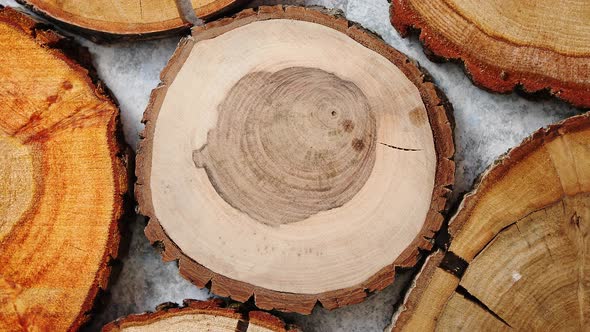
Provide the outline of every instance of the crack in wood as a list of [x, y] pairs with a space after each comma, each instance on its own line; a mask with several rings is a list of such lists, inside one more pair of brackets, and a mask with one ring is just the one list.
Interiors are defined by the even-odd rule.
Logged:
[[[264, 307], [273, 308], [278, 308], [278, 310], [289, 311], [296, 311], [292, 309], [296, 306], [300, 307], [307, 311], [310, 305], [307, 303], [312, 303], [314, 299], [307, 300], [313, 295], [304, 294], [305, 298], [296, 293], [277, 294], [278, 296], [271, 292], [264, 292], [256, 290], [256, 300], [261, 303], [267, 305]], [[373, 286], [378, 282], [385, 283], [380, 281], [376, 278], [366, 283], [366, 287], [360, 288], [356, 285], [354, 289], [350, 289], [343, 290], [347, 293], [340, 292], [342, 291], [338, 290], [338, 295], [333, 299], [331, 294], [322, 299], [327, 303], [324, 305], [330, 309], [343, 305], [351, 303], [347, 298], [352, 298], [352, 295], [356, 295], [354, 294], [363, 289], [367, 294], [367, 289], [377, 288]], [[200, 269], [205, 270], [205, 267], [198, 265], [198, 262], [190, 261], [189, 259], [181, 260], [181, 266], [183, 261], [187, 267], [183, 273], [182, 267], [181, 269], [181, 273], [186, 276], [190, 280], [196, 280], [200, 284], [206, 279], [211, 281], [211, 276], [214, 272], [208, 270], [200, 272], [202, 270], [197, 270], [201, 275], [194, 276], [197, 273], [192, 270], [193, 267], [197, 267]], [[237, 281], [232, 280], [222, 281], [221, 277], [215, 283], [219, 282], [221, 284], [215, 287], [223, 287], [225, 293], [232, 295], [244, 297], [249, 295], [243, 293], [243, 288], [238, 289], [237, 287], [244, 287], [239, 285]], [[216, 23], [219, 25], [210, 29], [207, 33], [207, 38], [212, 36], [216, 36], [216, 30], [218, 30], [222, 27], [229, 30], [241, 26], [239, 20], [228, 19], [221, 22], [223, 23]], [[345, 30], [346, 33], [350, 35], [354, 34], [355, 39], [365, 33], [365, 32], [362, 28], [354, 26], [353, 29], [351, 24], [345, 21], [339, 19], [338, 25], [334, 25], [340, 29]], [[291, 16], [286, 16], [285, 11], [281, 6], [279, 10], [274, 10], [275, 6], [271, 12], [271, 7], [262, 7], [265, 9], [260, 9], [260, 19], [256, 17], [256, 20], [260, 20], [268, 18], [270, 12], [273, 15], [277, 15], [280, 19], [284, 16], [291, 19]], [[449, 172], [450, 176], [444, 179], [437, 170], [437, 175], [435, 180], [435, 184], [438, 188], [440, 183], [445, 183], [452, 182], [452, 174], [450, 174], [454, 168], [454, 163], [441, 163], [443, 166], [444, 170]], [[418, 82], [418, 77], [410, 76], [412, 81], [419, 89], [424, 98], [428, 93], [428, 98], [432, 98], [434, 103], [436, 100], [433, 96], [433, 89], [431, 85], [424, 85], [424, 87], [420, 86], [420, 82]], [[452, 153], [451, 149], [444, 145], [435, 144], [437, 148], [435, 152], [438, 152], [436, 157], [442, 159], [451, 160], [453, 159], [448, 157], [453, 154]], [[144, 118], [149, 122], [157, 120], [157, 115], [160, 110], [160, 106], [157, 100], [152, 106], [155, 108], [150, 109], [151, 114], [147, 112]], [[444, 114], [439, 117], [432, 117], [431, 122], [431, 126], [435, 126], [444, 125], [444, 129], [446, 130], [448, 121], [445, 122], [442, 117]], [[313, 20], [314, 23], [322, 23], [321, 16], [315, 14], [311, 15], [304, 11], [305, 15], [302, 15], [300, 11], [297, 11], [297, 15], [301, 15], [301, 17], [305, 17]], [[149, 138], [143, 142], [144, 146], [148, 146], [151, 150], [152, 146], [153, 145], [148, 144], [152, 134], [150, 130], [156, 126], [154, 125], [148, 127], [145, 135]], [[390, 148], [403, 151], [422, 151], [422, 149], [412, 149], [390, 145], [383, 143], [381, 144], [385, 145]], [[432, 112], [438, 112], [438, 110], [431, 106], [435, 104], [427, 104], [426, 109], [429, 113], [426, 115], [431, 115]], [[438, 131], [437, 132], [438, 128], [436, 128], [432, 130], [434, 131], [435, 135], [439, 135], [446, 136], [447, 131]], [[152, 218], [155, 218], [155, 213], [151, 209], [147, 208], [145, 209]], [[288, 8], [287, 13], [295, 12], [295, 8]], [[175, 72], [177, 67], [171, 65], [171, 72]], [[439, 202], [442, 200], [438, 197], [436, 197], [437, 201], [436, 206], [440, 206]], [[171, 255], [180, 256], [180, 253], [175, 251], [176, 252], [169, 254]], [[388, 276], [391, 274], [389, 266], [386, 271]], [[433, 221], [431, 228], [436, 228], [441, 226], [436, 226]], [[248, 21], [255, 19], [250, 16], [247, 16]], [[164, 80], [168, 82], [168, 78], [166, 74], [162, 75], [165, 76]], [[189, 274], [189, 269], [188, 264], [192, 264], [190, 273]], [[421, 256], [418, 254], [416, 254], [411, 257], [415, 259], [416, 256]], [[396, 66], [399, 59], [395, 58]], [[372, 145], [376, 143], [373, 137]], [[148, 205], [151, 203], [147, 197]], [[147, 182], [145, 188], [148, 189], [148, 184]], [[177, 3], [181, 3], [181, 0], [177, 0]], [[151, 162], [148, 156], [146, 160]], [[140, 174], [140, 180], [143, 176], [143, 174]], [[430, 224], [430, 218], [426, 221]], [[167, 241], [166, 243], [170, 244], [172, 241]], [[176, 75], [176, 73], [173, 73], [172, 77]], [[380, 275], [378, 279], [383, 279]], [[300, 296], [303, 300], [298, 300]], [[435, 206], [434, 202], [430, 205]], [[387, 58], [390, 58], [388, 52]], [[436, 217], [440, 215], [435, 213]], [[184, 63], [185, 59], [180, 62]], [[452, 136], [448, 138], [452, 140]], [[317, 303], [321, 303], [315, 299]], [[341, 296], [339, 293], [344, 293]], [[303, 11], [308, 9], [302, 9]], [[348, 25], [348, 29], [345, 27]], [[428, 195], [429, 198], [432, 195]], [[434, 201], [434, 197], [431, 199]], [[432, 217], [432, 218], [434, 222], [434, 217]], [[341, 302], [340, 299], [344, 299]], [[249, 15], [252, 13], [247, 13]], [[210, 28], [207, 26], [208, 30]], [[150, 150], [147, 152], [152, 152]], [[414, 263], [412, 261], [412, 266]], [[391, 281], [386, 281], [389, 283]], [[356, 136], [351, 137], [355, 138]], [[311, 311], [311, 308], [308, 310]], [[198, 162], [195, 164], [199, 164]], [[150, 179], [146, 177], [148, 180]], [[395, 265], [391, 265], [392, 267]], [[193, 274], [191, 277], [191, 273]], [[307, 308], [303, 308], [304, 306]], [[298, 311], [302, 309], [296, 310]], [[232, 23], [225, 23], [230, 22]], [[173, 64], [176, 65], [177, 63]], [[301, 302], [302, 304], [298, 303]]]
[[455, 291], [457, 293], [461, 295], [467, 300], [473, 303], [482, 309], [507, 326], [511, 328], [512, 328], [512, 326], [484, 303], [476, 297], [470, 293], [467, 289], [460, 285], [458, 285]]
[[17, 321], [19, 326], [23, 332], [28, 330], [26, 327], [26, 322], [19, 313], [17, 308], [16, 303], [12, 303], [13, 309], [17, 317]]
[[576, 241], [578, 256], [578, 283], [577, 298], [579, 307], [580, 323], [580, 330], [584, 330], [585, 317], [584, 312], [585, 304], [585, 289], [584, 285], [585, 275], [585, 258], [587, 255], [587, 230], [585, 229], [583, 221], [575, 210], [572, 216], [571, 215], [570, 221], [575, 230], [576, 236]]
[[[497, 237], [502, 233], [511, 227], [517, 225], [517, 223], [525, 219], [535, 213], [544, 210], [546, 210], [547, 206], [545, 206], [534, 210], [527, 213], [523, 216], [501, 228], [486, 244], [485, 246], [484, 246], [474, 255], [472, 260], [473, 260], [479, 256], [495, 239]], [[549, 249], [547, 248], [550, 256], [553, 258]], [[561, 199], [563, 200], [563, 196]]]
[[381, 144], [390, 148], [391, 148], [403, 151], [422, 151], [422, 149], [406, 148], [404, 148], [381, 142], [378, 143]]
[[0, 295], [6, 296], [4, 298], [0, 297], [0, 300], [7, 301], [3, 303], [12, 306], [13, 311], [16, 317], [16, 321], [20, 328], [20, 331], [28, 331], [27, 327], [27, 323], [18, 310], [17, 303], [18, 297], [22, 292], [22, 286], [15, 282], [11, 281], [7, 279], [0, 273], [0, 288], [5, 288], [0, 290]]

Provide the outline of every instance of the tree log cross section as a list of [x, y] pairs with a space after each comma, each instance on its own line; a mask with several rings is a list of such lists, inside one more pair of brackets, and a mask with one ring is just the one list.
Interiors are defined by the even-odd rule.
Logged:
[[158, 306], [155, 312], [131, 315], [120, 318], [104, 326], [102, 332], [177, 332], [188, 331], [211, 332], [302, 332], [299, 328], [286, 324], [279, 318], [263, 311], [248, 311], [234, 305], [228, 306], [220, 300], [199, 301], [193, 300], [184, 300], [183, 307], [173, 303], [165, 303]]
[[396, 316], [393, 326], [393, 331], [459, 331], [487, 330], [500, 331], [587, 331], [590, 324], [590, 113], [575, 116], [536, 132], [517, 147], [510, 151], [485, 172], [476, 188], [466, 196], [449, 225], [451, 241], [447, 254], [440, 251], [430, 256]]
[[339, 17], [310, 9], [277, 6], [243, 11], [235, 16], [195, 28], [191, 37], [183, 40], [161, 76], [162, 83], [154, 92], [144, 116], [146, 127], [138, 156], [136, 193], [142, 213], [151, 218], [145, 233], [152, 242], [162, 242], [164, 259], [179, 259], [180, 272], [200, 287], [210, 285], [214, 293], [246, 302], [252, 295], [260, 308], [309, 313], [318, 300], [328, 309], [362, 301], [369, 291], [382, 289], [393, 281], [396, 266], [414, 266], [421, 250], [432, 246], [431, 239], [440, 226], [454, 172], [452, 131], [445, 99], [414, 63], [363, 29]]
[[[99, 84], [94, 83], [89, 75], [89, 70], [77, 62], [78, 58], [84, 60], [87, 55], [83, 49], [17, 11], [0, 6], [0, 105], [0, 331], [59, 331], [76, 330], [89, 319], [97, 296], [107, 288], [113, 260], [117, 258], [120, 238], [119, 223], [124, 211], [124, 196], [127, 190], [126, 152], [119, 126], [119, 113], [116, 106]], [[75, 58], [66, 54], [82, 56]]]
[[26, 5], [34, 11], [89, 37], [99, 41], [116, 39], [149, 38], [177, 32], [198, 23], [196, 19], [208, 19], [238, 4], [241, 0], [95, 0], [89, 1], [67, 0], [16, 0]]
[[412, 29], [420, 31], [420, 39], [431, 56], [437, 60], [455, 60], [463, 63], [466, 71], [476, 84], [488, 90], [503, 93], [519, 90], [527, 92], [548, 94], [566, 101], [576, 106], [586, 108], [590, 107], [590, 22], [590, 7], [586, 0], [567, 0], [561, 1], [541, 0], [519, 1], [491, 0], [487, 1], [473, 0], [393, 0], [391, 4], [391, 22], [403, 37], [408, 35]]

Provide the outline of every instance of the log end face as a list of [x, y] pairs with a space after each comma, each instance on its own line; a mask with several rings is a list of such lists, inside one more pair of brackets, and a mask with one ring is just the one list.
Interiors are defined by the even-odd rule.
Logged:
[[[561, 20], [539, 7], [535, 8], [531, 7], [524, 8], [519, 4], [506, 5], [500, 2], [490, 2], [480, 8], [472, 7], [468, 1], [459, 1], [452, 7], [442, 1], [435, 1], [430, 7], [414, 0], [396, 0], [391, 3], [390, 11], [392, 24], [403, 38], [416, 30], [420, 40], [424, 45], [426, 55], [434, 62], [453, 61], [462, 63], [467, 74], [476, 85], [484, 89], [499, 93], [522, 92], [534, 97], [555, 97], [581, 108], [590, 108], [590, 87], [586, 78], [590, 72], [587, 62], [590, 52], [586, 46], [590, 37], [584, 24], [589, 21], [587, 17], [581, 18], [582, 26], [578, 27], [567, 23], [547, 24]], [[527, 19], [538, 20], [534, 29], [519, 28], [499, 29], [497, 22], [503, 21], [507, 16], [513, 19], [523, 27], [530, 25]], [[569, 10], [575, 16], [583, 16], [585, 11], [577, 8], [581, 3], [572, 2], [562, 8], [566, 14]], [[464, 31], [468, 29], [473, 32], [467, 42], [457, 31]], [[496, 18], [481, 13], [486, 8], [488, 13], [504, 13]], [[562, 41], [574, 40], [585, 42], [562, 45]], [[448, 17], [443, 24], [439, 17]], [[480, 21], [485, 16], [487, 24]], [[561, 27], [547, 32], [557, 26]], [[454, 29], [446, 29], [452, 25]], [[553, 38], [546, 37], [553, 34]]]
[[[183, 49], [178, 61], [169, 65], [165, 75], [166, 94], [146, 112], [148, 125], [138, 158], [148, 163], [137, 170], [142, 181], [139, 196], [145, 203], [140, 203], [151, 219], [146, 234], [174, 250], [164, 250], [166, 259], [180, 259], [181, 274], [198, 285], [210, 285], [214, 292], [240, 300], [253, 297], [260, 308], [309, 313], [317, 302], [330, 309], [362, 301], [373, 291], [382, 289], [393, 281], [396, 266], [413, 266], [418, 258], [420, 249], [431, 249], [433, 235], [441, 226], [440, 212], [446, 209], [446, 198], [452, 184], [454, 171], [451, 121], [448, 117], [448, 109], [431, 83], [425, 82], [423, 73], [404, 57], [364, 30], [350, 24], [342, 25], [342, 18], [307, 9], [278, 6], [245, 11], [233, 17], [214, 22], [193, 30], [194, 43]], [[309, 227], [313, 218], [351, 204], [368, 183], [367, 174], [374, 172], [378, 154], [405, 160], [432, 154], [434, 189], [430, 188], [426, 197], [432, 199], [424, 226], [415, 239], [406, 239], [409, 247], [399, 249], [399, 257], [388, 261], [377, 273], [350, 287], [323, 292], [290, 292], [272, 289], [244, 279], [228, 278], [204, 262], [191, 256], [171, 224], [148, 201], [155, 199], [153, 190], [155, 125], [159, 120], [164, 100], [178, 87], [175, 77], [187, 64], [191, 48], [198, 47], [201, 41], [214, 39], [239, 27], [250, 28], [247, 24], [270, 19], [315, 22], [339, 31], [393, 63], [410, 81], [401, 80], [409, 86], [416, 98], [416, 105], [400, 118], [400, 126], [426, 132], [424, 140], [414, 146], [394, 145], [392, 140], [378, 140], [379, 125], [383, 126], [383, 109], [375, 110], [366, 91], [375, 92], [332, 71], [303, 66], [281, 67], [275, 70], [260, 70], [262, 66], [235, 80], [214, 109], [215, 118], [204, 135], [201, 131], [190, 139], [195, 142], [181, 159], [189, 161], [190, 171], [204, 175], [205, 187], [212, 186], [212, 191], [206, 195], [216, 196], [215, 206], [231, 207], [231, 215], [237, 210], [259, 224], [244, 232], [254, 237], [266, 233], [265, 227], [278, 232], [287, 227]], [[303, 248], [294, 254], [294, 261], [322, 256], [329, 248]], [[261, 243], [255, 250], [272, 253], [278, 248]], [[152, 225], [155, 221], [164, 232], [154, 236]], [[246, 217], [234, 226], [249, 224]], [[237, 107], [246, 101], [250, 107]], [[297, 165], [295, 171], [284, 165]], [[222, 243], [226, 240], [222, 236], [215, 241]], [[241, 128], [237, 133], [227, 128]], [[257, 180], [249, 184], [248, 178]], [[398, 109], [397, 105], [386, 109]], [[249, 188], [257, 188], [247, 194]], [[245, 204], [250, 199], [255, 203]], [[318, 202], [327, 204], [318, 207]], [[236, 117], [235, 112], [244, 113]]]
[[[588, 284], [589, 237], [587, 220], [590, 216], [590, 169], [586, 166], [589, 154], [590, 115], [583, 114], [539, 130], [517, 147], [510, 151], [485, 172], [474, 191], [466, 196], [455, 216], [451, 220], [451, 245], [446, 255], [439, 253], [430, 257], [415, 283], [416, 287], [408, 294], [405, 303], [406, 310], [396, 317], [395, 329], [410, 329], [427, 324], [428, 330], [465, 328], [470, 329], [488, 328], [494, 330], [581, 329], [588, 324]], [[441, 281], [437, 275], [448, 275], [450, 279]]]
[[[2, 288], [10, 295], [5, 302], [0, 299], [0, 331], [6, 326], [22, 326], [29, 329], [77, 329], [89, 319], [96, 297], [108, 284], [112, 261], [118, 254], [120, 236], [118, 223], [126, 210], [123, 197], [127, 190], [126, 154], [119, 126], [118, 112], [111, 100], [88, 75], [89, 69], [82, 67], [87, 61], [77, 61], [78, 46], [64, 40], [57, 34], [45, 28], [41, 30], [35, 21], [23, 14], [8, 8], [0, 9], [0, 47], [6, 56], [0, 62], [4, 83], [0, 89], [0, 151], [0, 187], [15, 195], [4, 195], [0, 202], [0, 271]], [[81, 216], [93, 216], [83, 223], [76, 219]], [[21, 61], [25, 57], [30, 61]]]

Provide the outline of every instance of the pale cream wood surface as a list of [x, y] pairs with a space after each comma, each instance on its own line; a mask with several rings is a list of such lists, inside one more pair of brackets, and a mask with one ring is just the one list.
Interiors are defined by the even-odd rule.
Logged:
[[207, 301], [188, 300], [183, 301], [183, 306], [179, 307], [175, 304], [165, 303], [158, 306], [155, 312], [149, 312], [122, 317], [104, 326], [102, 332], [150, 332], [154, 331], [171, 332], [187, 332], [192, 331], [215, 332], [296, 332], [300, 331], [297, 327], [285, 324], [281, 319], [267, 312], [249, 310], [244, 306], [240, 306], [235, 303], [229, 304], [220, 299], [214, 299]]
[[[393, 261], [412, 241], [421, 228], [430, 205], [436, 162], [432, 133], [427, 121], [415, 122], [411, 118], [412, 111], [420, 113], [418, 118], [428, 119], [418, 90], [392, 63], [339, 32], [318, 24], [291, 20], [272, 20], [248, 24], [211, 39], [197, 42], [168, 90], [158, 117], [153, 142], [151, 177], [152, 198], [156, 215], [166, 232], [185, 254], [219, 274], [274, 290], [301, 293], [315, 293], [349, 287], [362, 282]], [[377, 121], [376, 142], [420, 150], [406, 152], [377, 143], [375, 150], [375, 164], [365, 184], [352, 199], [340, 207], [316, 213], [304, 220], [273, 227], [255, 220], [228, 204], [217, 192], [203, 169], [195, 167], [192, 151], [201, 149], [207, 141], [207, 134], [217, 126], [219, 105], [233, 86], [245, 75], [254, 71], [276, 72], [290, 67], [306, 67], [317, 68], [354, 83], [365, 95]]]
[[213, 332], [221, 332], [223, 331], [232, 332], [236, 331], [238, 319], [229, 317], [220, 316], [216, 316], [208, 314], [188, 314], [184, 315], [178, 315], [164, 318], [148, 324], [124, 327], [120, 331], [133, 332], [158, 332], [163, 331], [186, 332], [194, 331]]

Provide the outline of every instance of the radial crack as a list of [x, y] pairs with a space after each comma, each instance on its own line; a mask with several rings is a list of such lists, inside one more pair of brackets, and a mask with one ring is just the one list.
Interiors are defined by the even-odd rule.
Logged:
[[473, 295], [466, 289], [462, 286], [458, 285], [455, 291], [459, 294], [462, 295], [465, 299], [473, 303], [500, 321], [507, 326], [511, 328], [513, 327], [496, 313], [492, 310], [485, 304], [476, 297]]
[[404, 148], [388, 144], [382, 142], [378, 142], [381, 144], [388, 147], [399, 150], [404, 151], [422, 151], [422, 149]]
[[587, 256], [587, 231], [584, 222], [575, 210], [572, 216], [571, 215], [570, 221], [575, 230], [576, 238], [576, 243], [578, 258], [578, 283], [577, 296], [579, 308], [580, 322], [580, 329], [583, 330], [586, 319], [584, 314], [585, 302], [585, 289], [584, 285], [585, 275], [585, 259]]
[[[510, 223], [503, 227], [494, 235], [492, 239], [490, 239], [484, 247], [476, 253], [473, 259], [477, 258], [481, 252], [482, 252], [502, 233], [513, 226], [514, 226], [521, 221], [525, 219], [533, 214], [543, 210], [546, 210], [548, 208], [545, 206], [531, 211], [527, 213], [523, 216]], [[548, 250], [548, 251], [551, 256], [551, 253], [549, 249]]]
[[13, 307], [16, 317], [17, 315], [17, 320], [18, 324], [21, 329], [21, 331], [28, 331], [28, 329], [26, 327], [26, 323], [21, 316], [18, 311], [18, 309], [15, 303], [13, 303]]

